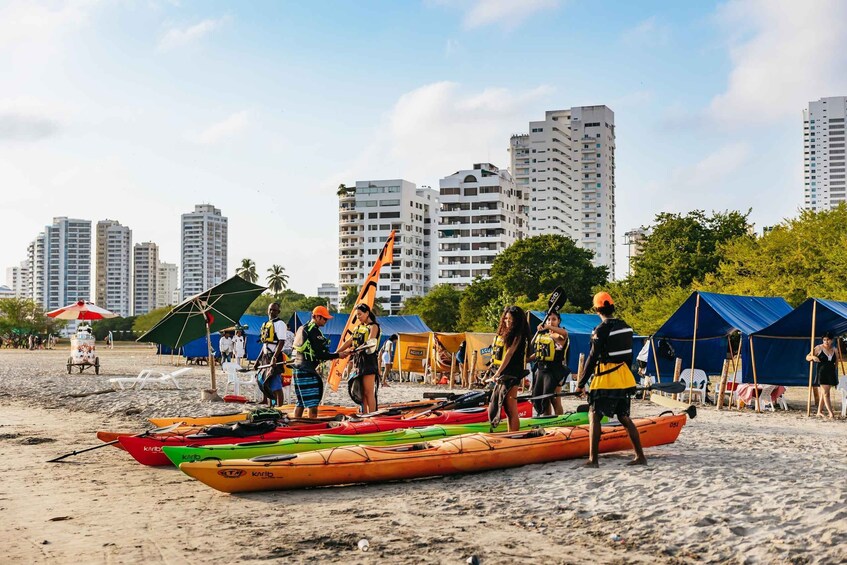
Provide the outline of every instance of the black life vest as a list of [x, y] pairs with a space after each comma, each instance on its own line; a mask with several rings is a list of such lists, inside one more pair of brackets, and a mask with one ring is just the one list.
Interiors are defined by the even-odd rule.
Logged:
[[279, 318], [274, 318], [263, 323], [261, 327], [260, 334], [260, 339], [261, 343], [274, 344], [278, 343], [279, 338], [276, 334], [274, 325], [276, 321], [279, 321]]

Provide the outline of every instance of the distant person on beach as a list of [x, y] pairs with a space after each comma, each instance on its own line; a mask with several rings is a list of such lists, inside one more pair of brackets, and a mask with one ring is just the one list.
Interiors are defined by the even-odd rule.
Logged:
[[501, 408], [505, 410], [508, 421], [508, 431], [517, 431], [521, 427], [517, 406], [517, 396], [518, 388], [525, 375], [525, 360], [529, 331], [524, 312], [519, 306], [507, 306], [502, 314], [492, 346], [492, 366], [494, 373], [491, 378], [495, 385], [489, 405], [489, 421], [493, 428], [500, 424], [501, 418]]
[[380, 351], [380, 358], [382, 381], [382, 386], [388, 387], [393, 366], [393, 362], [395, 355], [396, 344], [398, 339], [398, 334], [392, 334], [386, 341]]
[[285, 323], [279, 319], [280, 306], [276, 301], [268, 305], [268, 321], [264, 322], [260, 331], [260, 341], [262, 345], [262, 349], [255, 362], [254, 369], [258, 368], [257, 379], [263, 395], [263, 403], [280, 406], [284, 404], [284, 396], [282, 378], [282, 374], [284, 370], [281, 342], [285, 334]]
[[235, 335], [233, 338], [233, 346], [234, 360], [236, 364], [241, 365], [241, 361], [245, 355], [245, 338], [242, 330], [237, 330]]
[[633, 331], [626, 323], [614, 317], [615, 308], [612, 297], [606, 292], [598, 292], [593, 299], [594, 310], [600, 315], [601, 322], [592, 332], [590, 353], [583, 366], [582, 377], [577, 386], [577, 395], [582, 396], [587, 383], [591, 378], [591, 389], [589, 393], [589, 431], [590, 445], [587, 466], [598, 467], [599, 446], [601, 431], [601, 421], [604, 416], [612, 417], [616, 416], [627, 431], [635, 452], [635, 458], [628, 464], [633, 465], [645, 465], [647, 461], [642, 448], [638, 431], [630, 417], [631, 396], [635, 393], [636, 383], [630, 368], [632, 360]]
[[283, 342], [283, 352], [286, 356], [291, 357], [293, 353], [293, 343], [295, 338], [295, 334], [291, 331], [287, 324], [285, 327], [285, 336]]
[[302, 417], [304, 409], [308, 409], [308, 418], [316, 418], [318, 414], [318, 408], [323, 395], [323, 380], [318, 371], [318, 367], [322, 361], [347, 357], [349, 352], [335, 353], [329, 352], [329, 342], [320, 330], [332, 317], [325, 306], [318, 306], [313, 309], [311, 321], [297, 329], [294, 341], [293, 382], [296, 397], [295, 418]]
[[109, 349], [113, 349], [113, 345], [114, 339], [112, 331], [109, 331], [107, 337], [107, 345]]
[[568, 333], [566, 329], [560, 327], [560, 315], [556, 312], [551, 312], [545, 321], [537, 327], [537, 332], [531, 343], [532, 354], [528, 358], [536, 363], [536, 373], [533, 381], [532, 396], [539, 396], [551, 394], [557, 395], [549, 398], [535, 400], [533, 404], [538, 415], [560, 415], [564, 412], [560, 395], [564, 383], [570, 373], [569, 369], [564, 366], [565, 355], [568, 339]]
[[228, 332], [221, 332], [219, 343], [219, 349], [221, 356], [221, 363], [231, 362], [232, 358], [233, 341]]
[[818, 363], [817, 380], [815, 384], [820, 386], [821, 390], [816, 416], [822, 416], [822, 408], [826, 408], [829, 418], [834, 420], [831, 398], [831, 389], [838, 385], [838, 373], [837, 364], [840, 360], [840, 351], [834, 340], [835, 336], [832, 332], [828, 331], [822, 335], [822, 343], [816, 346], [811, 353], [806, 356], [807, 361]]
[[362, 303], [356, 306], [355, 313], [358, 323], [352, 330], [352, 335], [339, 346], [338, 352], [349, 352], [351, 357], [349, 366], [348, 391], [352, 400], [360, 406], [363, 414], [377, 411], [377, 399], [379, 386], [378, 373], [378, 359], [377, 350], [380, 339], [381, 330], [374, 313], [367, 304]]

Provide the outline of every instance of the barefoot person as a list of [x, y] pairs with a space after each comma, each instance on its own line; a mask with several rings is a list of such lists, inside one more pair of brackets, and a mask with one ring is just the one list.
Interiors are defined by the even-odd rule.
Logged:
[[393, 362], [395, 354], [396, 343], [398, 339], [398, 334], [392, 334], [386, 341], [383, 346], [380, 353], [381, 358], [380, 358], [382, 369], [382, 386], [388, 387], [391, 374], [393, 367]]
[[296, 333], [293, 345], [294, 354], [293, 369], [293, 381], [296, 397], [295, 418], [302, 417], [304, 409], [308, 408], [308, 418], [316, 418], [318, 414], [318, 408], [323, 395], [323, 379], [316, 369], [321, 361], [348, 357], [348, 353], [333, 353], [328, 350], [329, 342], [320, 330], [332, 317], [326, 307], [318, 306], [312, 310], [311, 321], [300, 327]]
[[492, 365], [495, 371], [491, 379], [496, 383], [489, 404], [489, 421], [494, 428], [498, 425], [501, 419], [501, 407], [505, 410], [508, 420], [508, 431], [517, 431], [521, 428], [517, 406], [517, 392], [525, 373], [525, 358], [528, 339], [528, 327], [523, 310], [516, 306], [509, 306], [503, 311], [492, 347]]
[[821, 390], [820, 399], [818, 403], [817, 416], [822, 416], [822, 408], [826, 408], [829, 418], [833, 420], [834, 416], [830, 394], [832, 387], [837, 386], [838, 382], [838, 378], [837, 363], [840, 359], [840, 353], [837, 346], [834, 343], [834, 334], [828, 330], [822, 337], [822, 344], [816, 346], [811, 353], [806, 356], [806, 361], [818, 362], [817, 378], [818, 382], [816, 384], [820, 386]]
[[568, 333], [566, 329], [560, 327], [560, 315], [556, 312], [551, 312], [545, 321], [538, 326], [536, 334], [531, 343], [533, 352], [528, 359], [536, 363], [536, 374], [533, 380], [532, 395], [539, 396], [556, 394], [550, 398], [537, 399], [533, 403], [538, 416], [547, 415], [560, 415], [564, 413], [560, 395], [562, 387], [570, 372], [564, 363], [568, 339]]
[[593, 330], [590, 353], [583, 368], [583, 375], [578, 384], [577, 392], [581, 397], [588, 381], [591, 377], [591, 389], [589, 393], [589, 424], [590, 448], [587, 466], [598, 467], [599, 445], [601, 430], [601, 421], [604, 416], [612, 417], [616, 415], [621, 423], [626, 429], [635, 451], [635, 458], [630, 464], [643, 466], [646, 462], [638, 431], [630, 417], [630, 403], [636, 387], [635, 377], [631, 374], [633, 331], [626, 323], [614, 317], [614, 303], [611, 296], [606, 292], [598, 292], [593, 299], [593, 307], [600, 317], [602, 322]]
[[355, 312], [358, 323], [352, 330], [352, 335], [341, 344], [338, 349], [339, 353], [347, 353], [351, 356], [348, 383], [348, 391], [352, 400], [360, 406], [363, 414], [377, 411], [377, 395], [379, 386], [378, 373], [378, 356], [377, 352], [381, 331], [375, 315], [367, 304], [362, 303], [356, 306]]

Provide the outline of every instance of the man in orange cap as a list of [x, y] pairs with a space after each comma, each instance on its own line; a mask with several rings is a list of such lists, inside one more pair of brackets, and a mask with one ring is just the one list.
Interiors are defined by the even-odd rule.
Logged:
[[320, 330], [332, 316], [326, 307], [321, 305], [314, 308], [310, 322], [297, 329], [293, 345], [294, 352], [293, 373], [293, 381], [296, 397], [295, 418], [302, 417], [304, 409], [308, 408], [308, 417], [317, 419], [319, 406], [323, 393], [323, 379], [316, 369], [321, 361], [347, 357], [349, 352], [335, 353], [329, 352], [329, 342]]
[[589, 424], [590, 444], [588, 466], [597, 467], [599, 454], [600, 426], [603, 416], [612, 417], [616, 416], [627, 431], [634, 448], [636, 457], [630, 464], [643, 466], [646, 462], [638, 432], [630, 417], [631, 398], [635, 391], [636, 383], [631, 371], [633, 331], [626, 323], [614, 317], [614, 302], [608, 292], [598, 292], [593, 299], [593, 306], [602, 321], [593, 331], [589, 356], [583, 367], [582, 376], [576, 392], [581, 396], [590, 377], [591, 389], [589, 393]]

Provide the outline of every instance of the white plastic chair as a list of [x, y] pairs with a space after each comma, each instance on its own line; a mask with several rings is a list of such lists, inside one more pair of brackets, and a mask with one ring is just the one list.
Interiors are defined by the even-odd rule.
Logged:
[[223, 370], [227, 375], [227, 381], [224, 393], [226, 395], [232, 386], [234, 396], [240, 395], [242, 385], [247, 385], [250, 391], [254, 393], [258, 390], [258, 385], [256, 381], [254, 371], [243, 372], [239, 372], [240, 365], [234, 362], [227, 362], [222, 365]]
[[684, 401], [689, 401], [689, 394], [691, 394], [691, 402], [698, 394], [701, 405], [705, 403], [707, 390], [708, 378], [705, 371], [697, 369], [684, 369], [680, 375], [680, 381], [685, 384], [686, 390], [679, 394]]
[[839, 382], [836, 388], [841, 394], [841, 413], [842, 417], [847, 416], [847, 376], [842, 376], [839, 378]]
[[777, 387], [773, 385], [764, 385], [762, 389], [758, 394], [759, 410], [764, 410], [768, 409], [773, 412], [775, 409], [772, 398], [773, 393]]
[[141, 371], [137, 377], [130, 377], [112, 378], [108, 380], [112, 385], [117, 384], [120, 389], [125, 389], [125, 384], [131, 384], [130, 388], [140, 390], [149, 384], [171, 384], [177, 389], [181, 389], [176, 378], [192, 370], [188, 366], [168, 373], [154, 369], [145, 369]]

